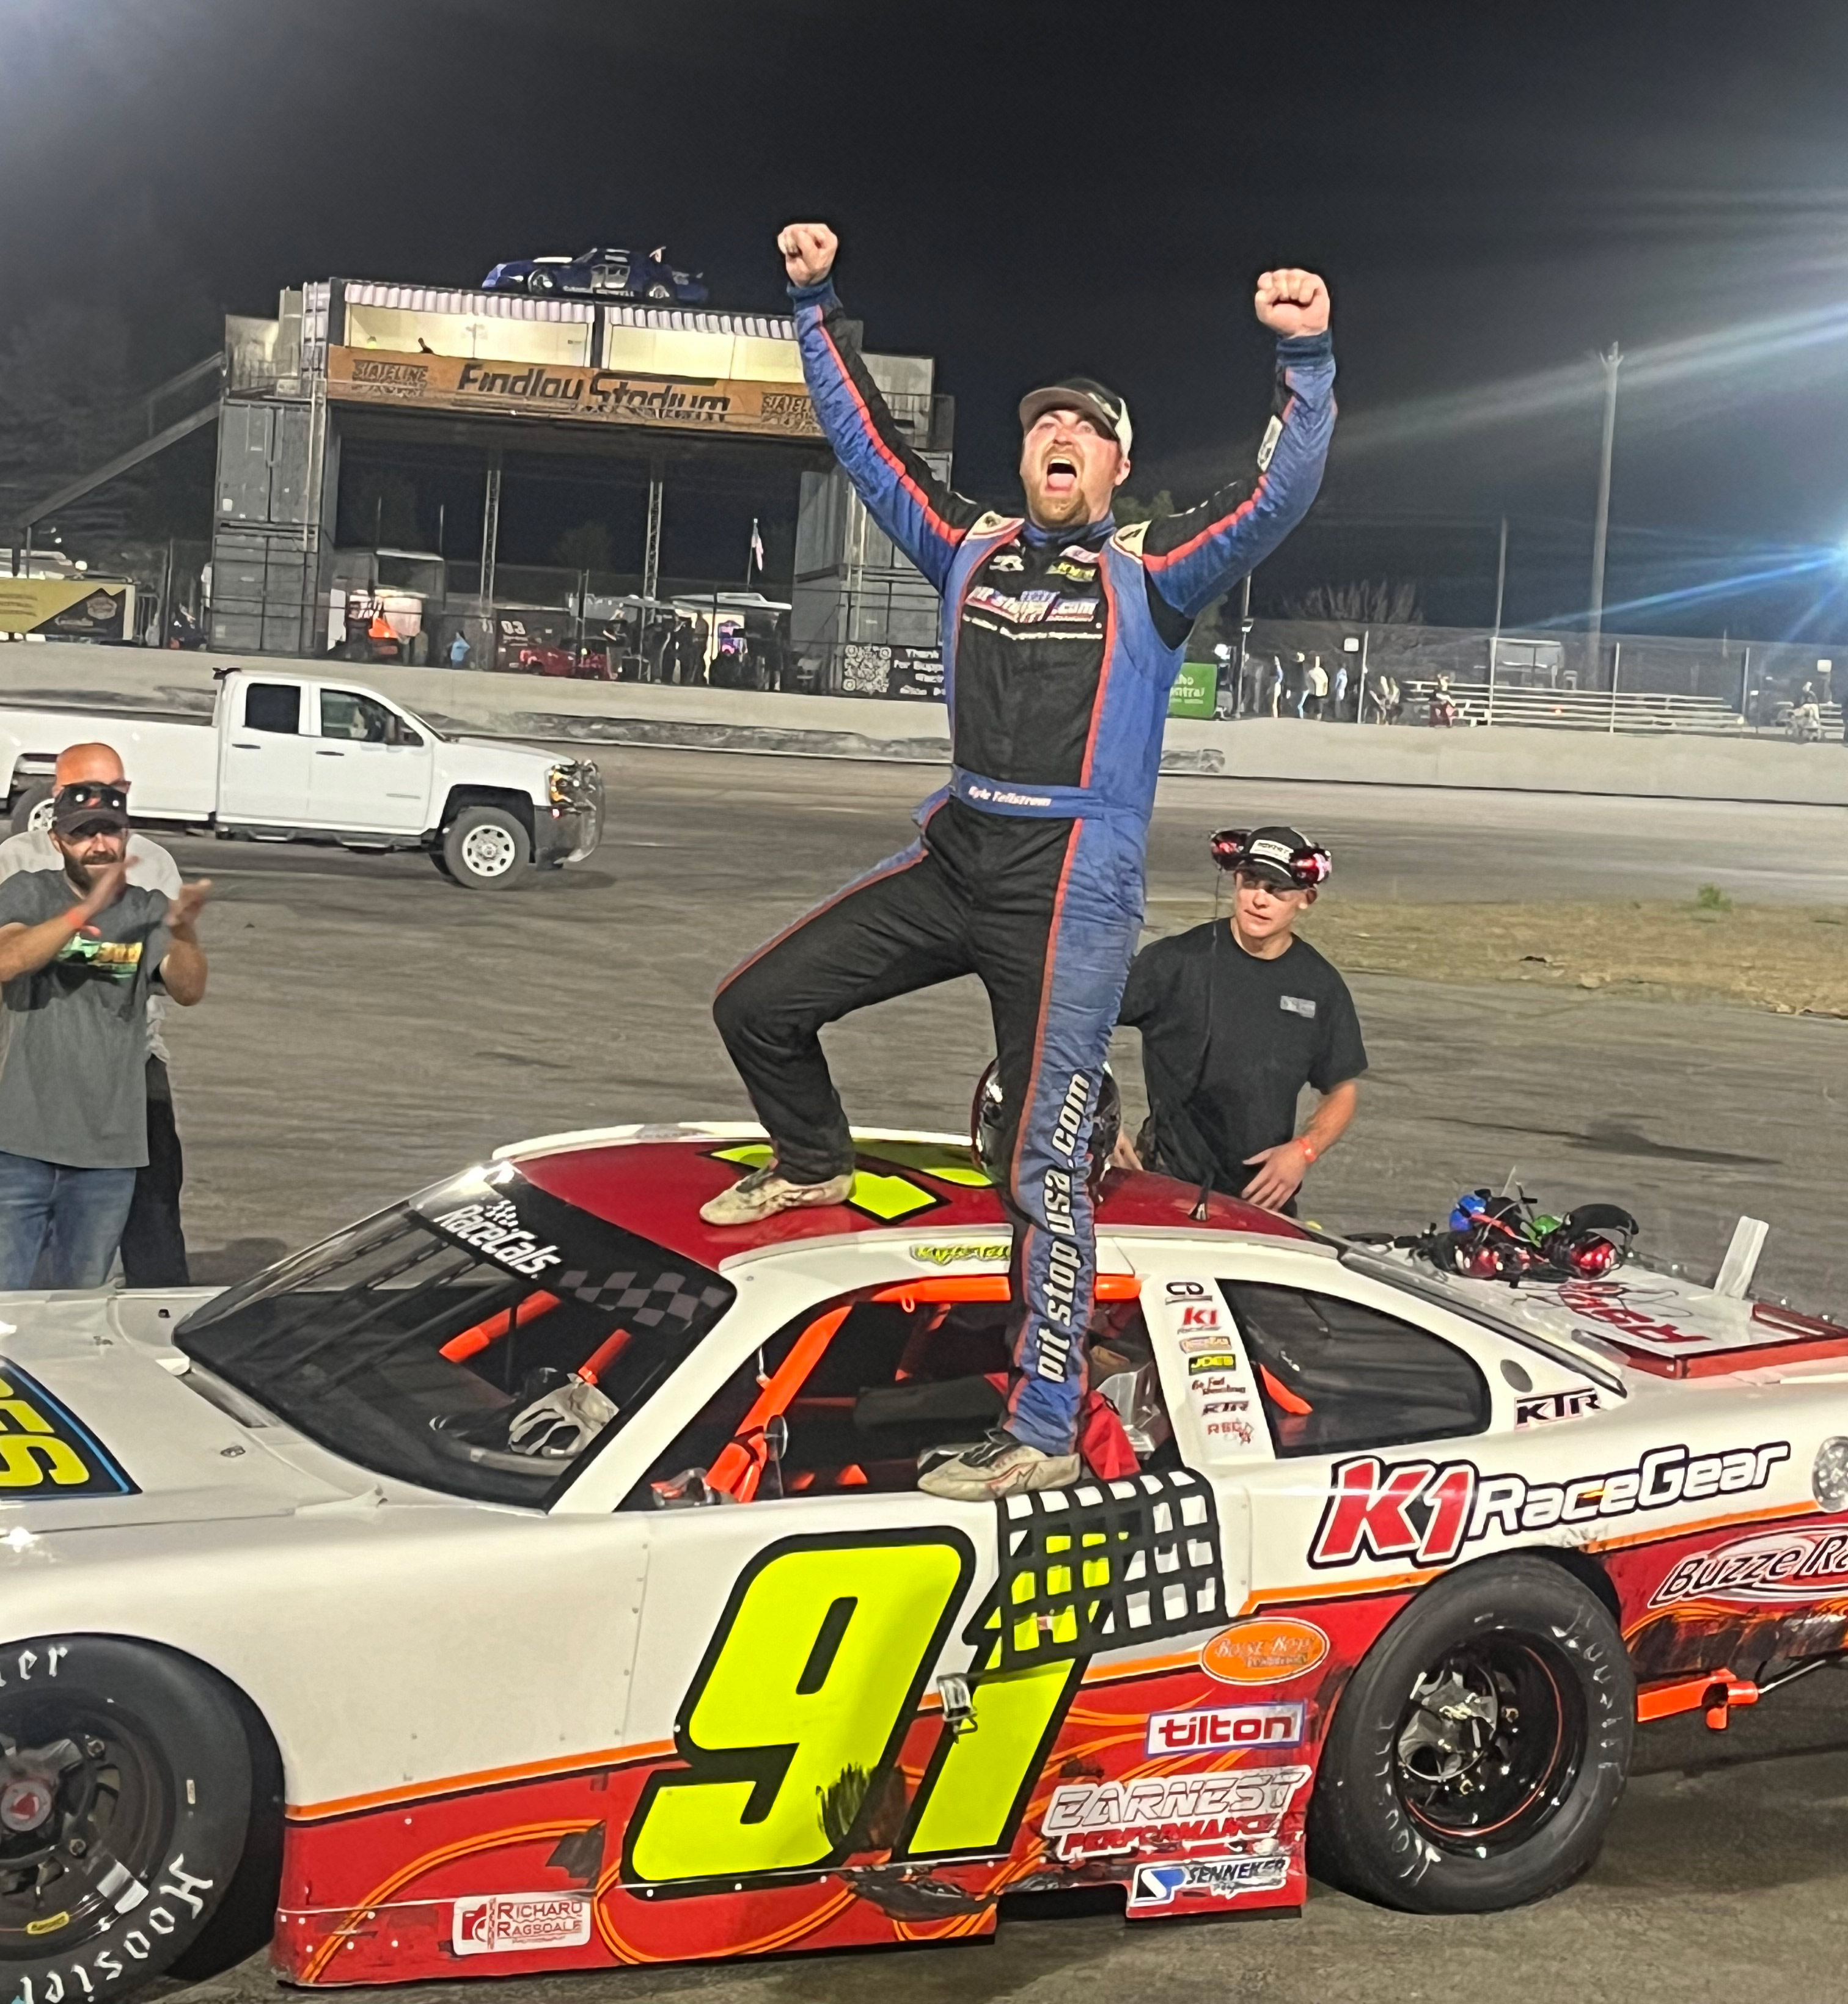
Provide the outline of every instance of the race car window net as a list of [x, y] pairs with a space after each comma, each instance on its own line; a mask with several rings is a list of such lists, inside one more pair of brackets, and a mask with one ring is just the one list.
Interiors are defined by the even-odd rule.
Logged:
[[1222, 1280], [1219, 1284], [1257, 1367], [1265, 1414], [1279, 1458], [1357, 1450], [1479, 1433], [1488, 1424], [1492, 1405], [1486, 1382], [1471, 1358], [1442, 1338], [1345, 1298], [1282, 1287]]
[[184, 1353], [319, 1445], [376, 1473], [477, 1501], [545, 1508], [589, 1456], [624, 1427], [733, 1303], [735, 1291], [715, 1273], [537, 1189], [508, 1164], [468, 1174], [334, 1236], [205, 1304], [179, 1326], [174, 1340]]

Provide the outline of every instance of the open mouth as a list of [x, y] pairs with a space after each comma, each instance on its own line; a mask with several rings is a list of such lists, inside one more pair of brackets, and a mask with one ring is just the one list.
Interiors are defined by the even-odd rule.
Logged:
[[1045, 485], [1049, 493], [1057, 495], [1068, 494], [1076, 487], [1078, 475], [1075, 463], [1067, 456], [1054, 455], [1047, 461], [1045, 472]]

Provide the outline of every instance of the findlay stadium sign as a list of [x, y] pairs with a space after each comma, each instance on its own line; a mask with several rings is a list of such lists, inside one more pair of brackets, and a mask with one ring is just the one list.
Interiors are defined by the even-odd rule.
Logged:
[[800, 384], [653, 376], [589, 365], [515, 363], [336, 346], [329, 349], [328, 393], [331, 399], [435, 410], [626, 425], [686, 431], [819, 439], [821, 434], [809, 398]]

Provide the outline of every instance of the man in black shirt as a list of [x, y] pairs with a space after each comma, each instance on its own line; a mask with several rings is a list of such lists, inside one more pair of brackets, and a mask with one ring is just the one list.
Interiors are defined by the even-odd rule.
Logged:
[[[1294, 1213], [1296, 1192], [1309, 1166], [1344, 1132], [1353, 1117], [1367, 1060], [1350, 993], [1339, 973], [1293, 929], [1330, 871], [1327, 854], [1289, 827], [1222, 831], [1212, 839], [1215, 861], [1236, 877], [1233, 916], [1150, 944], [1133, 962], [1119, 1021], [1141, 1030], [1150, 1116], [1134, 1142], [1120, 1140], [1117, 1158], [1121, 1166], [1153, 1168], [1267, 1207]], [[1320, 1096], [1303, 1134], [1295, 1133], [1298, 1097], [1305, 1084]]]

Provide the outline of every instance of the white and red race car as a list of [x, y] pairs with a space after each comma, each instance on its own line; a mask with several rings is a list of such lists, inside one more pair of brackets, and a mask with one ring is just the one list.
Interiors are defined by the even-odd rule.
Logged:
[[1638, 1718], [1729, 1708], [1842, 1652], [1848, 1624], [1848, 1330], [1629, 1267], [1601, 1281], [1496, 1286], [1323, 1238], [1225, 1200], [1196, 1222], [1192, 1192], [1152, 1175], [1113, 1176], [1103, 1191], [1081, 1483], [993, 1505], [945, 1503], [914, 1488], [920, 1455], [980, 1435], [1001, 1405], [1008, 1236], [998, 1202], [959, 1141], [867, 1133], [851, 1203], [718, 1234], [698, 1206], [763, 1152], [754, 1130], [629, 1129], [526, 1143], [223, 1292], [0, 1298], [0, 1998], [64, 2004], [216, 1966], [268, 1936], [281, 1974], [300, 1985], [370, 1984], [965, 1938], [991, 1931], [1002, 1894], [1116, 1883], [1133, 1921], [1296, 1908], [1317, 1872], [1381, 1901], [1427, 1912], [1485, 1910], [1548, 1894], [1588, 1867], [1623, 1785]]

